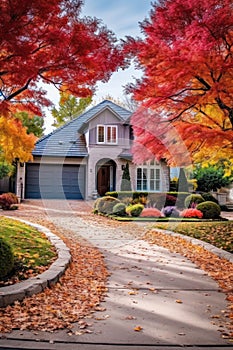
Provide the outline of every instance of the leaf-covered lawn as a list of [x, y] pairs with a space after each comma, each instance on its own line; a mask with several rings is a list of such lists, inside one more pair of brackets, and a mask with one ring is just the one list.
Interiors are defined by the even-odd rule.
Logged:
[[[22, 302], [17, 302], [4, 308], [0, 308], [0, 332], [9, 332], [15, 329], [26, 330], [31, 330], [52, 331], [65, 328], [71, 332], [73, 322], [78, 322], [80, 328], [77, 334], [88, 333], [92, 332], [87, 328], [92, 324], [85, 322], [84, 317], [95, 311], [105, 312], [105, 308], [99, 306], [107, 290], [105, 285], [108, 274], [102, 254], [96, 248], [81, 244], [74, 238], [61, 236], [60, 232], [55, 228], [53, 224], [49, 223], [44, 220], [33, 219], [40, 224], [46, 225], [51, 231], [62, 238], [71, 251], [72, 257], [72, 262], [56, 285], [45, 289], [42, 293], [25, 298]], [[69, 236], [69, 231], [67, 231], [65, 236]]]
[[3, 281], [0, 281], [0, 286], [15, 283], [20, 280], [25, 279], [41, 272], [46, 269], [49, 264], [57, 257], [54, 246], [49, 241], [45, 235], [34, 228], [19, 221], [13, 220], [8, 218], [0, 217], [0, 237], [4, 238], [11, 246], [15, 257], [15, 267], [11, 275]]
[[208, 243], [212, 244], [217, 247], [225, 250], [229, 252], [233, 253], [233, 221], [224, 222], [208, 222], [202, 223], [204, 222], [180, 223], [158, 223], [152, 226], [161, 229], [166, 229], [189, 236], [199, 239]]

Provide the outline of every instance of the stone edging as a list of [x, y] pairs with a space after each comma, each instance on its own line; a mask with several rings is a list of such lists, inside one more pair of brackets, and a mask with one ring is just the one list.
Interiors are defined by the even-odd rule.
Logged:
[[221, 258], [223, 258], [233, 263], [233, 254], [230, 253], [226, 251], [216, 247], [215, 246], [203, 241], [196, 239], [192, 237], [183, 235], [172, 231], [159, 229], [154, 229], [154, 231], [157, 231], [174, 237], [178, 237], [186, 240], [193, 244], [193, 245], [200, 246], [216, 255]]
[[28, 221], [16, 218], [9, 217], [10, 219], [14, 219], [22, 222], [35, 228], [39, 231], [45, 234], [51, 243], [55, 246], [58, 256], [57, 260], [51, 264], [49, 268], [44, 272], [36, 276], [10, 286], [2, 287], [0, 289], [0, 307], [4, 307], [11, 304], [15, 301], [22, 301], [25, 297], [40, 293], [47, 287], [54, 285], [60, 278], [63, 274], [71, 261], [71, 257], [70, 250], [61, 239], [54, 234], [48, 229], [44, 226], [32, 223]]

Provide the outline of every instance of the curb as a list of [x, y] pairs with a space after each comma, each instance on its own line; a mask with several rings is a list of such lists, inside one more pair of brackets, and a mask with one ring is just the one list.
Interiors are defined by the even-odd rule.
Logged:
[[230, 253], [226, 251], [216, 247], [213, 245], [203, 241], [196, 239], [192, 237], [183, 235], [172, 231], [159, 229], [154, 229], [154, 231], [160, 232], [174, 237], [178, 237], [186, 240], [193, 244], [193, 245], [200, 246], [211, 252], [221, 258], [223, 258], [227, 260], [232, 263], [233, 263], [233, 254]]
[[15, 284], [11, 286], [1, 287], [0, 290], [0, 307], [4, 307], [13, 303], [16, 301], [22, 301], [26, 297], [42, 292], [45, 288], [50, 287], [58, 282], [58, 281], [63, 274], [70, 263], [71, 259], [70, 249], [68, 248], [62, 240], [45, 227], [41, 225], [35, 224], [25, 220], [8, 217], [12, 219], [22, 222], [35, 228], [39, 231], [45, 234], [51, 243], [55, 248], [57, 252], [58, 256], [57, 260], [51, 264], [49, 268], [44, 272], [36, 276]]

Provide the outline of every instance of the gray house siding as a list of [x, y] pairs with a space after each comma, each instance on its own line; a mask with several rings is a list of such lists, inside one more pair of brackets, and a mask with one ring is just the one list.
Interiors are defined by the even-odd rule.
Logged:
[[[34, 159], [33, 163], [28, 163], [23, 166], [18, 166], [17, 179], [17, 194], [27, 198], [45, 198], [90, 199], [96, 191], [101, 195], [107, 190], [120, 190], [123, 168], [122, 166], [129, 162], [130, 173], [133, 191], [137, 189], [137, 166], [132, 162], [130, 132], [130, 128], [129, 121], [132, 113], [110, 101], [105, 100], [50, 134], [42, 138], [37, 142], [32, 154]], [[97, 143], [97, 125], [112, 125], [117, 126], [117, 143]], [[169, 187], [169, 172], [167, 167], [164, 163], [161, 167], [161, 191], [166, 191]]]

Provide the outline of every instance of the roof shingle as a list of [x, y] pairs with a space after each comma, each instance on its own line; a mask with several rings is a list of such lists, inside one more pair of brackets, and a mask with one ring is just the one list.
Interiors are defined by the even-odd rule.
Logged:
[[99, 104], [91, 108], [85, 112], [81, 115], [57, 129], [51, 133], [43, 137], [37, 142], [33, 151], [33, 156], [50, 156], [73, 157], [84, 157], [88, 156], [88, 152], [86, 146], [84, 137], [78, 133], [81, 129], [83, 125], [88, 123], [94, 117], [108, 107], [111, 110], [124, 122], [128, 121], [132, 113], [124, 108], [108, 100], [104, 100]]

